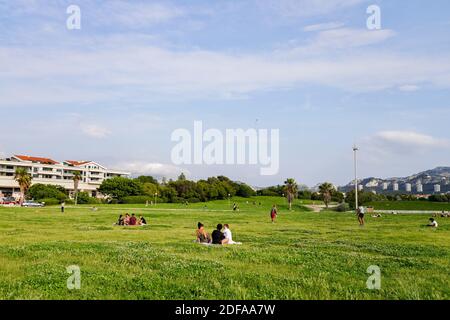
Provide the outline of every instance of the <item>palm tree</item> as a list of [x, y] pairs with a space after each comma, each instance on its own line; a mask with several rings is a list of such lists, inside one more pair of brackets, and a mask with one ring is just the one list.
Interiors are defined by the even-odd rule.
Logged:
[[72, 174], [73, 174], [72, 179], [74, 183], [74, 192], [75, 202], [74, 200], [75, 205], [77, 205], [77, 201], [78, 191], [79, 182], [82, 178], [81, 176], [81, 172], [77, 171], [73, 171]]
[[27, 192], [31, 185], [31, 182], [32, 178], [27, 169], [23, 168], [16, 168], [15, 173], [14, 179], [18, 182], [20, 189], [21, 196], [19, 201], [20, 205], [22, 205], [24, 201], [26, 192]]
[[293, 178], [289, 178], [283, 183], [285, 184], [284, 188], [286, 192], [287, 200], [289, 204], [289, 210], [292, 210], [292, 203], [298, 191], [298, 186], [297, 184]]
[[334, 187], [331, 183], [325, 182], [319, 186], [319, 191], [322, 196], [327, 209], [328, 209], [329, 204], [331, 201], [332, 193], [334, 189]]

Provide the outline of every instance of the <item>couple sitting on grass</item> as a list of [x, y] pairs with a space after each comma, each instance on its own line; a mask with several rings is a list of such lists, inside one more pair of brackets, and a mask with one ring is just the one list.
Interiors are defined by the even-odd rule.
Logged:
[[123, 226], [135, 226], [146, 225], [147, 223], [144, 217], [142, 216], [140, 216], [139, 221], [136, 217], [135, 214], [132, 214], [131, 216], [127, 213], [126, 212], [125, 217], [121, 214], [119, 217], [117, 222], [116, 225]]
[[[228, 224], [223, 225], [218, 223], [216, 230], [212, 232], [211, 238], [208, 233], [205, 231], [204, 226], [200, 221], [198, 224], [198, 228], [196, 232], [197, 237], [196, 242], [203, 244], [214, 244], [218, 245], [231, 244], [242, 244], [239, 242], [234, 242], [232, 239], [232, 233], [230, 229]], [[222, 229], [224, 230], [222, 233]]]

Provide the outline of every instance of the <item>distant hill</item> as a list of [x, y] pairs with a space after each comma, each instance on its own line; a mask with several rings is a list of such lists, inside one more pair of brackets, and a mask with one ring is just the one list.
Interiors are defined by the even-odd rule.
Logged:
[[[450, 167], [437, 167], [437, 168], [418, 173], [407, 177], [397, 177], [385, 179], [372, 177], [363, 179], [358, 181], [359, 185], [361, 185], [364, 190], [375, 191], [378, 193], [392, 193], [396, 192], [403, 193], [424, 194], [445, 193], [450, 192]], [[354, 189], [354, 181], [352, 181], [345, 186], [340, 187], [339, 190], [346, 192]], [[396, 190], [398, 186], [398, 191]]]

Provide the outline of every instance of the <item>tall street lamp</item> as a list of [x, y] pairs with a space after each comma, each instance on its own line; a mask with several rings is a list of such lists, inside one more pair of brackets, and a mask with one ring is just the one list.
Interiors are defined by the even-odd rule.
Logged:
[[354, 148], [353, 146], [354, 160], [354, 166], [355, 184], [355, 209], [357, 212], [358, 208], [358, 187], [357, 170], [357, 151], [359, 151], [355, 144]]

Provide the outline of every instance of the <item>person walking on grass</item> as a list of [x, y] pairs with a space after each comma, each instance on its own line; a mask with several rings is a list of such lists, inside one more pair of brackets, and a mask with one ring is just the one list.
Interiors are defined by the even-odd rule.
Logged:
[[275, 222], [276, 219], [278, 214], [276, 205], [274, 204], [271, 210], [270, 215], [272, 223], [276, 223]]
[[360, 226], [364, 226], [365, 222], [364, 220], [365, 212], [365, 208], [362, 206], [360, 206], [357, 211], [357, 215], [359, 223]]
[[65, 211], [65, 202], [63, 202], [65, 201], [61, 202], [61, 213], [64, 213]]

